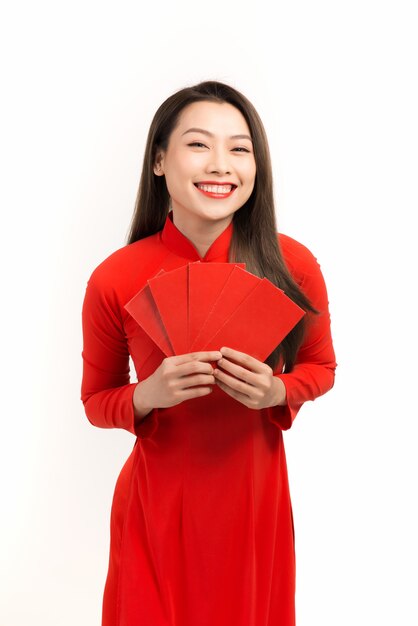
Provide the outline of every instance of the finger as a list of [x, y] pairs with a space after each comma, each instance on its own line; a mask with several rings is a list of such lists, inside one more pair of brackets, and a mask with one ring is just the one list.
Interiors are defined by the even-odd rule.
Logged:
[[212, 385], [216, 383], [216, 379], [213, 375], [205, 374], [198, 374], [200, 375], [183, 377], [179, 380], [182, 389], [187, 389], [187, 388], [199, 385]]
[[203, 351], [199, 352], [194, 352], [176, 356], [173, 359], [174, 364], [178, 365], [195, 360], [205, 362], [213, 362], [218, 360], [223, 357], [220, 351]]
[[232, 362], [225, 358], [221, 358], [217, 363], [218, 366], [227, 371], [236, 377], [250, 385], [256, 385], [259, 374], [251, 371], [243, 367]]
[[191, 360], [184, 363], [180, 365], [176, 366], [173, 372], [176, 377], [186, 377], [192, 374], [213, 374], [213, 368], [211, 364], [195, 360]]
[[247, 398], [251, 398], [252, 396], [251, 392], [255, 389], [255, 387], [235, 378], [224, 372], [215, 368], [214, 373], [217, 382], [219, 381], [226, 386], [234, 391], [247, 396]]
[[243, 404], [247, 406], [250, 400], [248, 396], [235, 390], [230, 388], [230, 387], [219, 380], [217, 380], [217, 385], [227, 394]]
[[181, 394], [181, 402], [198, 397], [204, 396], [209, 394], [214, 390], [212, 389], [214, 388], [205, 386], [206, 387], [196, 387], [184, 390]]
[[215, 350], [217, 351], [203, 351], [190, 353], [190, 356], [195, 360], [206, 362], [217, 361], [220, 357], [221, 359], [222, 355], [219, 350]]
[[220, 350], [223, 356], [230, 359], [234, 360], [243, 365], [255, 371], [263, 371], [266, 364], [250, 355], [236, 350], [228, 347], [221, 347]]

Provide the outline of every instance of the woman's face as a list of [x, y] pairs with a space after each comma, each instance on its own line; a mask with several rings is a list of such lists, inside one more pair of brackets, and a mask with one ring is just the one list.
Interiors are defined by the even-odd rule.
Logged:
[[174, 216], [181, 220], [191, 219], [194, 223], [199, 222], [230, 221], [233, 215], [249, 198], [254, 187], [256, 172], [256, 167], [249, 127], [240, 111], [228, 103], [218, 103], [203, 101], [190, 104], [181, 112], [177, 125], [170, 136], [167, 151], [158, 153], [154, 170], [155, 174], [165, 176]]

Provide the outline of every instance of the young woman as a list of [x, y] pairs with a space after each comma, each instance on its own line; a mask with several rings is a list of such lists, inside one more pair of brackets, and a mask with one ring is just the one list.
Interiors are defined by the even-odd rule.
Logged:
[[[295, 622], [295, 552], [293, 520], [282, 431], [289, 429], [302, 404], [327, 392], [333, 385], [336, 365], [330, 329], [327, 292], [318, 261], [304, 245], [277, 231], [272, 189], [272, 175], [267, 138], [258, 114], [247, 98], [231, 87], [213, 80], [180, 90], [165, 101], [156, 112], [149, 131], [138, 194], [128, 242], [98, 265], [88, 281], [83, 308], [83, 375], [81, 395], [87, 417], [95, 427], [126, 429], [136, 436], [135, 445], [118, 478], [112, 503], [110, 557], [103, 601], [103, 626], [293, 626]], [[268, 278], [307, 313], [264, 362], [228, 346], [219, 346], [219, 350], [166, 357], [124, 307], [160, 269], [167, 271], [195, 262], [245, 262], [247, 271]], [[130, 383], [129, 355], [133, 361], [139, 382]]]

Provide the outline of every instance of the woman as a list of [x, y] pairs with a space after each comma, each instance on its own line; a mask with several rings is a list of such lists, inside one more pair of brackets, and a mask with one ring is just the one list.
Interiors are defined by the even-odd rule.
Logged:
[[[240, 92], [222, 83], [210, 80], [174, 93], [157, 110], [149, 131], [135, 211], [127, 245], [114, 252], [94, 270], [88, 282], [83, 307], [83, 376], [81, 394], [87, 416], [93, 425], [106, 428], [124, 428], [136, 436], [134, 448], [118, 478], [112, 503], [110, 558], [103, 602], [103, 626], [290, 626], [295, 624], [295, 554], [293, 520], [282, 432], [290, 427], [302, 404], [327, 392], [333, 386], [336, 363], [331, 338], [327, 293], [319, 265], [310, 251], [292, 238], [277, 233], [272, 188], [272, 176], [268, 145], [263, 126], [252, 104]], [[195, 262], [245, 262], [247, 271], [273, 282], [307, 313], [264, 363], [226, 345], [217, 350], [167, 357], [127, 312], [125, 306], [160, 269], [167, 271]], [[131, 354], [139, 382], [131, 384], [128, 369]]]

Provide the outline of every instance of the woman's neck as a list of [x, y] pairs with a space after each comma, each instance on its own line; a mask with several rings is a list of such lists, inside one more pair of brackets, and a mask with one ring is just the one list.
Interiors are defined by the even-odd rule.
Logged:
[[173, 210], [173, 222], [176, 227], [194, 246], [201, 258], [203, 258], [212, 244], [224, 231], [232, 221], [233, 215], [230, 215], [223, 219], [214, 221], [204, 219], [194, 216], [182, 216]]

